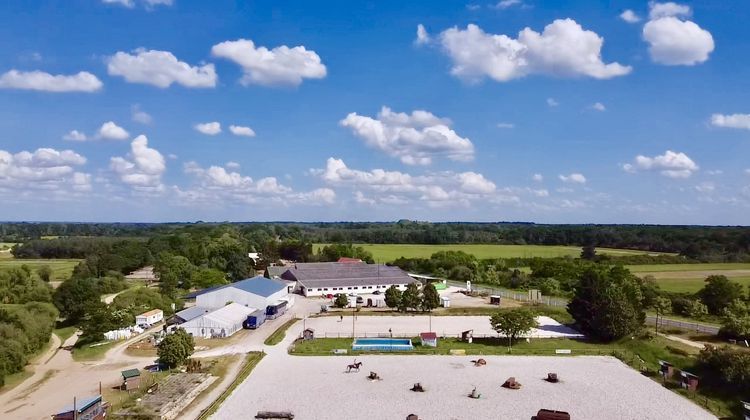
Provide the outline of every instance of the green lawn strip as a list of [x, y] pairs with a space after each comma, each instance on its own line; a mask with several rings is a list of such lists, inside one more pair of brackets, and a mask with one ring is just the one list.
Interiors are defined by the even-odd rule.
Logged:
[[226, 390], [208, 407], [198, 416], [197, 420], [202, 420], [207, 419], [213, 415], [220, 406], [232, 393], [250, 374], [254, 368], [262, 359], [265, 355], [265, 353], [259, 352], [249, 352], [247, 358], [241, 370], [237, 376]]
[[709, 271], [732, 270], [750, 270], [750, 263], [686, 263], [684, 264], [655, 264], [633, 265], [627, 265], [626, 268], [635, 273], [644, 272], [659, 272], [682, 271]]
[[111, 342], [96, 343], [89, 345], [87, 344], [80, 347], [74, 347], [71, 354], [75, 361], [90, 361], [102, 359], [107, 351], [115, 345], [118, 341], [109, 341]]
[[[655, 281], [663, 291], [679, 293], [693, 293], [697, 292], [705, 286], [705, 280], [708, 275], [702, 274], [698, 274], [694, 277], [677, 277], [673, 278], [669, 277], [656, 277]], [[746, 289], [750, 285], [750, 276], [743, 276], [735, 277], [730, 275], [727, 276], [731, 281], [739, 283]], [[731, 273], [731, 271], [722, 272], [720, 273], [726, 274]]]
[[280, 343], [284, 338], [286, 332], [289, 327], [299, 320], [298, 318], [292, 318], [277, 328], [271, 335], [267, 337], [263, 344], [267, 345], [272, 346]]
[[81, 261], [77, 259], [16, 259], [11, 257], [9, 258], [0, 258], [0, 270], [15, 268], [19, 268], [23, 265], [26, 265], [33, 270], [45, 265], [49, 266], [52, 270], [52, 281], [58, 281], [68, 279], [71, 275], [75, 266]]
[[57, 335], [61, 341], [61, 345], [77, 331], [77, 327], [73, 326], [72, 326], [60, 328], [53, 330], [53, 333]]

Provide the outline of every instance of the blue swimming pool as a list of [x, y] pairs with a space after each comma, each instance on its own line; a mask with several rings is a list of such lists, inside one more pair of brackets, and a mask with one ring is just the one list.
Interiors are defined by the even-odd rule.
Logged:
[[413, 345], [410, 339], [375, 338], [358, 338], [353, 341], [352, 350], [365, 351], [404, 351], [413, 350]]

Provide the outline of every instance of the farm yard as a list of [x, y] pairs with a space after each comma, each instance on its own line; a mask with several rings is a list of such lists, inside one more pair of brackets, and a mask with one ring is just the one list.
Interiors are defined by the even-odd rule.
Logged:
[[[408, 258], [429, 258], [433, 253], [443, 251], [462, 251], [473, 255], [479, 259], [502, 258], [527, 258], [538, 257], [542, 258], [565, 257], [580, 257], [581, 247], [569, 246], [521, 245], [475, 244], [432, 245], [428, 244], [354, 244], [372, 253], [375, 260], [382, 263], [393, 261], [401, 257]], [[667, 253], [658, 253], [634, 250], [605, 248], [597, 248], [597, 253], [614, 256], [641, 255], [675, 255]], [[313, 251], [317, 253], [320, 249], [329, 244], [314, 244]]]
[[734, 281], [739, 283], [746, 287], [750, 286], [750, 263], [707, 263], [705, 264], [670, 264], [636, 265], [627, 266], [633, 273], [641, 277], [652, 276], [663, 290], [673, 292], [695, 293], [705, 285], [705, 279], [712, 275], [723, 275]]

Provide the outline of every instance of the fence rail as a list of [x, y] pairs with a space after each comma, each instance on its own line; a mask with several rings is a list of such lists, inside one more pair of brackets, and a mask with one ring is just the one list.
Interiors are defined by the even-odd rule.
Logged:
[[[528, 293], [518, 292], [500, 288], [496, 288], [484, 285], [480, 285], [472, 284], [471, 289], [477, 292], [501, 296], [502, 298], [515, 300], [525, 302], [531, 302]], [[544, 296], [540, 299], [533, 302], [550, 306], [563, 307], [567, 306], [568, 302], [566, 299], [553, 297]], [[448, 285], [461, 288], [465, 288], [465, 285], [460, 282], [448, 281]]]
[[[350, 332], [332, 332], [316, 333], [316, 338], [400, 338], [413, 338], [421, 336], [419, 332], [394, 333], [384, 332], [360, 332], [356, 331], [354, 335]], [[498, 338], [505, 338], [504, 336], [497, 334], [472, 334], [473, 339]], [[461, 333], [438, 333], [438, 338], [462, 338]], [[542, 337], [530, 336], [531, 339], [540, 339], [544, 338], [545, 341], [559, 339], [569, 339], [572, 337]], [[573, 337], [577, 339], [586, 339], [581, 337]]]
[[[719, 327], [693, 322], [661, 317], [660, 316], [658, 326], [661, 327], [670, 327], [677, 328], [716, 335], [719, 331]], [[656, 316], [647, 316], [646, 321], [647, 323], [652, 325], [656, 324]]]

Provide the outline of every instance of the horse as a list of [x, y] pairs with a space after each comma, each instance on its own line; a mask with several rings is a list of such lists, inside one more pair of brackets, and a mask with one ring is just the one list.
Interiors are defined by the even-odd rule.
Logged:
[[479, 359], [470, 361], [475, 365], [475, 367], [483, 366], [487, 364], [486, 360], [482, 358]]
[[363, 363], [361, 362], [357, 362], [355, 358], [355, 362], [352, 364], [347, 365], [347, 373], [352, 372], [350, 371], [354, 370], [357, 372], [359, 372], [359, 370]]

